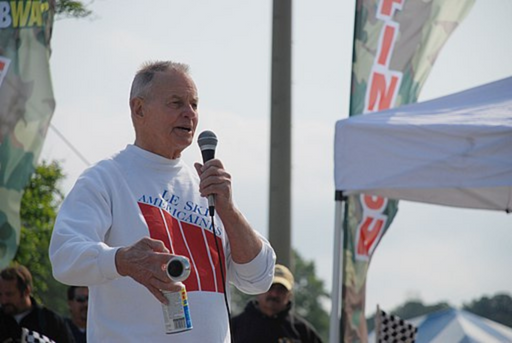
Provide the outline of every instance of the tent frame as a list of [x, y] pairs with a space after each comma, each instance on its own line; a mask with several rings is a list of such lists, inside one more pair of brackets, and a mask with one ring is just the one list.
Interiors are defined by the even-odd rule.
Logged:
[[342, 191], [335, 191], [335, 198], [334, 242], [333, 251], [333, 274], [331, 296], [331, 311], [330, 320], [329, 343], [336, 343], [340, 342], [341, 315], [342, 303], [341, 294], [342, 296], [342, 276], [343, 278], [341, 267], [343, 266], [344, 238], [344, 222], [345, 206], [347, 198]]

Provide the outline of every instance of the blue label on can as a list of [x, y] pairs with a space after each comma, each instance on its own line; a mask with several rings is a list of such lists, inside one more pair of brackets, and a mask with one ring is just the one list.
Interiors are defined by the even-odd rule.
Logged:
[[183, 287], [182, 290], [182, 301], [184, 312], [185, 319], [186, 321], [186, 325], [187, 329], [192, 329], [192, 324], [189, 307], [187, 293], [185, 287]]
[[181, 290], [177, 292], [162, 291], [168, 301], [168, 305], [162, 304], [166, 333], [169, 334], [186, 331], [192, 329], [192, 324], [188, 302], [187, 294], [184, 285]]

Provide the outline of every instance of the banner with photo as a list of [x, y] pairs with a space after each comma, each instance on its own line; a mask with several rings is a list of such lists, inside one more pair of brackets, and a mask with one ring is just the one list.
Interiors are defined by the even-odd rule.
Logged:
[[[466, 16], [474, 3], [474, 0], [357, 0], [354, 34], [350, 116], [372, 113], [405, 104], [416, 102], [422, 87], [439, 53], [449, 37]], [[398, 209], [398, 201], [360, 194], [347, 197], [345, 216], [343, 268], [341, 336], [344, 342], [367, 342], [367, 329], [365, 315], [365, 301], [366, 277], [371, 257], [381, 239], [388, 229]]]
[[55, 0], [27, 1], [19, 0], [17, 1], [0, 1], [0, 268], [7, 266], [16, 253], [20, 237], [20, 205], [23, 192], [36, 166], [55, 106], [49, 66], [50, 44], [55, 6]]

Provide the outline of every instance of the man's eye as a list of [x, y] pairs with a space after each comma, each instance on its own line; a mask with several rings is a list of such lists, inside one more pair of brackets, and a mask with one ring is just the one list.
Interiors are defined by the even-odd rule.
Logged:
[[198, 104], [196, 103], [192, 103], [192, 107], [195, 111], [198, 107]]

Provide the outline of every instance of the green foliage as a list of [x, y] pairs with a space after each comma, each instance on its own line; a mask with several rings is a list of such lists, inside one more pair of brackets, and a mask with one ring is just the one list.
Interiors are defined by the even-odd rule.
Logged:
[[449, 304], [445, 302], [441, 302], [433, 305], [424, 305], [421, 301], [415, 300], [417, 301], [410, 301], [401, 306], [398, 307], [393, 310], [392, 313], [405, 320], [420, 316], [426, 314], [439, 311], [445, 309], [452, 308]]
[[231, 295], [230, 308], [231, 316], [233, 317], [241, 313], [244, 309], [246, 305], [254, 296], [242, 292], [232, 285], [230, 285], [230, 291]]
[[[294, 262], [295, 266], [292, 271], [295, 279], [294, 298], [294, 311], [308, 321], [314, 327], [325, 342], [328, 342], [329, 322], [329, 315], [323, 307], [321, 302], [328, 299], [329, 295], [324, 288], [323, 281], [317, 278], [314, 262], [310, 261], [305, 261], [294, 249]], [[231, 307], [232, 317], [242, 312], [247, 302], [251, 300], [253, 296], [245, 294], [233, 287], [231, 289]]]
[[57, 162], [48, 163], [44, 162], [36, 169], [25, 189], [22, 199], [20, 211], [21, 222], [20, 243], [13, 262], [24, 265], [31, 271], [33, 278], [33, 296], [40, 302], [62, 314], [66, 313], [67, 309], [66, 287], [58, 282], [53, 278], [48, 253], [49, 244], [58, 208], [64, 196], [58, 187], [58, 183], [64, 176], [61, 167]]
[[295, 265], [292, 271], [295, 279], [295, 288], [294, 295], [295, 311], [301, 316], [311, 323], [313, 327], [317, 330], [323, 341], [328, 342], [329, 324], [329, 315], [322, 305], [322, 301], [329, 299], [329, 295], [324, 287], [324, 282], [317, 277], [315, 266], [313, 261], [307, 261], [302, 258], [296, 250], [293, 251], [294, 263]]
[[55, 12], [58, 17], [63, 17], [70, 18], [68, 17], [77, 18], [83, 18], [89, 16], [93, 11], [88, 10], [86, 5], [82, 1], [62, 0], [57, 0], [56, 5]]
[[512, 327], [512, 297], [507, 294], [497, 294], [491, 298], [484, 296], [478, 300], [474, 300], [469, 304], [464, 304], [462, 309], [497, 322], [507, 326]]

